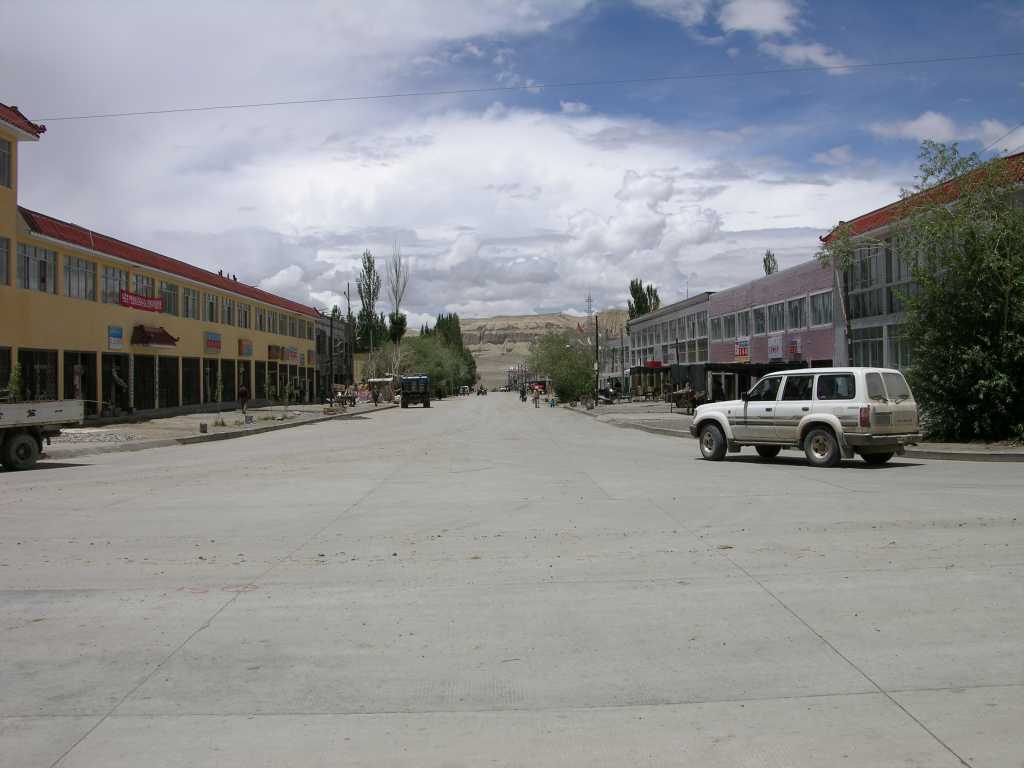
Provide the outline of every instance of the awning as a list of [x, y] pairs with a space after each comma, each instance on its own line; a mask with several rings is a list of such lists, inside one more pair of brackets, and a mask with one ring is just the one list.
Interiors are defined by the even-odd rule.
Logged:
[[175, 348], [178, 338], [174, 337], [162, 327], [158, 327], [141, 325], [137, 325], [133, 329], [131, 344], [135, 345], [159, 348], [171, 349]]

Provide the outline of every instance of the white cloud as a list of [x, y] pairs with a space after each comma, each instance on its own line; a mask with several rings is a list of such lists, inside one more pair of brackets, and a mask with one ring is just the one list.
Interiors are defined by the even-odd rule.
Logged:
[[931, 111], [926, 111], [914, 119], [902, 121], [882, 122], [874, 122], [869, 125], [869, 130], [876, 135], [885, 138], [903, 139], [916, 141], [929, 140], [944, 142], [971, 140], [987, 145], [1007, 133], [1009, 127], [1000, 121], [993, 119], [985, 119], [976, 124], [959, 125], [950, 117], [942, 113]]
[[851, 163], [853, 159], [852, 148], [848, 145], [844, 145], [834, 147], [824, 152], [816, 153], [813, 157], [814, 161], [820, 164], [835, 166], [847, 165]]
[[759, 35], [793, 35], [796, 30], [799, 13], [795, 5], [787, 0], [727, 0], [718, 12], [719, 23], [726, 32], [746, 31]]
[[[836, 51], [831, 50], [819, 43], [794, 43], [780, 44], [769, 42], [762, 42], [759, 46], [759, 50], [792, 66], [808, 65], [833, 68], [850, 66], [859, 62]], [[827, 73], [835, 75], [849, 74], [851, 70], [837, 69], [829, 69]]]
[[710, 0], [634, 0], [635, 4], [678, 22], [687, 27], [696, 25], [703, 22], [710, 4]]
[[583, 114], [588, 113], [592, 110], [589, 105], [583, 102], [575, 101], [560, 101], [560, 107], [562, 112], [569, 114]]

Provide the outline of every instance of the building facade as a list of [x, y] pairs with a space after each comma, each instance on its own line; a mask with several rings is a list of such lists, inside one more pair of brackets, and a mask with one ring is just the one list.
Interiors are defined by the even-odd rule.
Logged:
[[688, 381], [699, 381], [704, 379], [704, 367], [709, 357], [708, 317], [710, 292], [704, 292], [628, 321], [631, 391], [635, 394], [661, 394], [669, 387], [681, 385]]
[[31, 122], [15, 108], [0, 105], [0, 389], [7, 389], [15, 363], [22, 374], [17, 399], [84, 399], [90, 416], [214, 407], [219, 403], [234, 403], [243, 385], [254, 400], [311, 401], [317, 390], [315, 339], [316, 310], [246, 284], [228, 275], [218, 274], [23, 207], [17, 201], [19, 144], [38, 141], [46, 129]]
[[332, 391], [332, 375], [334, 385], [350, 385], [354, 383], [354, 330], [345, 318], [337, 317], [333, 318], [329, 315], [320, 312], [316, 322], [316, 357], [318, 369], [318, 378], [317, 397], [324, 401]]
[[833, 272], [814, 260], [714, 294], [708, 300], [710, 351], [706, 388], [713, 399], [734, 399], [768, 371], [789, 367], [832, 366], [836, 359], [836, 345], [833, 278]]

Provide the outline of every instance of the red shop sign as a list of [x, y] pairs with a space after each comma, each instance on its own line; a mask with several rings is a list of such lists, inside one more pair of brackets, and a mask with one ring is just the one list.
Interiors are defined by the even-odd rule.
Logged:
[[159, 312], [163, 311], [163, 301], [162, 297], [148, 297], [130, 292], [125, 289], [121, 289], [119, 296], [120, 305], [130, 308], [153, 312]]

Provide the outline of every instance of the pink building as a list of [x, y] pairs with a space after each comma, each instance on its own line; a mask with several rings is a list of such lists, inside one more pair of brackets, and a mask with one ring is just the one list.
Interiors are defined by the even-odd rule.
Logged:
[[836, 357], [832, 271], [814, 260], [711, 295], [709, 303], [709, 326], [710, 348], [708, 371], [709, 394], [716, 399], [736, 397], [758, 378], [773, 370], [809, 366], [820, 367], [832, 365]]

